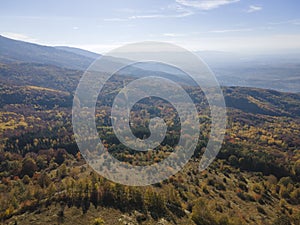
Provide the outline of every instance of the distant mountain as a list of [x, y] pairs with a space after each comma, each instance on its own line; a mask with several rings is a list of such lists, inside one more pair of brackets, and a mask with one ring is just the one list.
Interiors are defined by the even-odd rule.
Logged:
[[[14, 64], [19, 63], [40, 64], [61, 67], [61, 68], [85, 71], [96, 59], [102, 56], [99, 54], [76, 48], [61, 46], [63, 47], [56, 47], [44, 46], [36, 44], [11, 39], [4, 37], [0, 35], [0, 64]], [[108, 67], [118, 64], [118, 66], [122, 66], [131, 61], [125, 59], [109, 57], [103, 60], [107, 61], [103, 64]], [[102, 69], [105, 71], [105, 68]]]
[[[209, 51], [194, 52], [201, 57], [208, 65], [216, 75], [219, 82], [222, 86], [234, 86], [255, 87], [269, 89], [273, 89], [286, 92], [300, 92], [300, 54], [295, 53], [287, 54], [267, 54], [263, 55], [247, 54], [240, 54], [227, 52]], [[21, 63], [28, 68], [29, 65], [24, 65], [24, 63], [33, 65], [40, 64], [54, 66], [66, 69], [77, 70], [84, 71], [101, 55], [99, 54], [76, 48], [61, 46], [56, 47], [44, 46], [10, 39], [0, 35], [0, 69], [3, 69], [2, 65], [9, 64], [13, 64], [17, 67]], [[184, 80], [182, 71], [158, 63], [148, 64], [136, 64], [133, 66], [128, 66], [123, 72], [129, 73], [133, 76], [140, 76], [151, 73], [152, 74], [163, 73], [166, 78], [171, 77], [180, 81]], [[105, 67], [109, 67], [117, 64], [122, 67], [133, 62], [127, 59], [110, 57], [105, 59]], [[22, 76], [26, 76], [26, 71], [22, 71]], [[28, 76], [39, 76], [39, 72], [36, 74]], [[105, 72], [107, 68], [101, 68]], [[6, 75], [10, 73], [6, 70]], [[48, 70], [44, 68], [41, 70]]]
[[223, 86], [234, 86], [255, 87], [267, 89], [273, 89], [286, 92], [300, 92], [300, 53], [282, 53], [274, 54], [270, 53], [262, 54], [242, 54], [225, 52], [209, 51], [204, 51], [195, 53], [205, 61], [215, 74], [219, 82]]
[[79, 55], [90, 58], [95, 59], [99, 58], [102, 55], [100, 54], [99, 54], [85, 50], [78, 48], [71, 47], [65, 46], [57, 46], [54, 48], [61, 50], [77, 54], [78, 55]]
[[15, 63], [19, 62], [47, 64], [62, 67], [74, 69], [84, 70], [95, 60], [92, 58], [71, 52], [55, 48], [55, 47], [44, 46], [15, 40], [0, 36], [0, 63]]

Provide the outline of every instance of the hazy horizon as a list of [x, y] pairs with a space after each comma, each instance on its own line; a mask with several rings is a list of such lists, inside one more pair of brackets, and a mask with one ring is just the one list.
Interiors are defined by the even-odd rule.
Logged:
[[[274, 50], [264, 51], [245, 51], [234, 49], [236, 50], [229, 50], [207, 49], [198, 49], [191, 51], [197, 53], [203, 52], [220, 54], [224, 53], [225, 54], [229, 54], [245, 56], [265, 56], [277, 54], [280, 56], [283, 55], [293, 55], [300, 56], [300, 47], [295, 49]], [[41, 43], [37, 41], [33, 40], [27, 40], [26, 38], [10, 35], [0, 33], [0, 36], [11, 39], [39, 45], [43, 46], [54, 47], [65, 47], [74, 48], [91, 52], [92, 53], [100, 54], [104, 54], [115, 48], [121, 47], [122, 45], [115, 46], [103, 51], [99, 50], [100, 49], [93, 48], [90, 46], [71, 45], [65, 44], [64, 45], [54, 44], [55, 45], [45, 43]]]

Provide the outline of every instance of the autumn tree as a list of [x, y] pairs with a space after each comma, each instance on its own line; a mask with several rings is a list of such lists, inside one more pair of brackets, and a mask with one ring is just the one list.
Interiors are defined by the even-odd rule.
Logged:
[[29, 175], [27, 176], [32, 177], [37, 170], [38, 168], [35, 161], [33, 161], [35, 160], [29, 157], [28, 157], [26, 158], [22, 161], [22, 162], [21, 176], [24, 177], [22, 176]]

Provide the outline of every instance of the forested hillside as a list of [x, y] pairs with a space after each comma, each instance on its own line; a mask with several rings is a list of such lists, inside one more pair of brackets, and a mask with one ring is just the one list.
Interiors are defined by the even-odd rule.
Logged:
[[[151, 224], [160, 222], [164, 224], [255, 224], [259, 223], [270, 224], [280, 224], [284, 221], [299, 223], [300, 188], [299, 183], [300, 172], [299, 151], [299, 115], [300, 95], [290, 94], [259, 89], [241, 88], [224, 88], [225, 97], [228, 107], [229, 122], [225, 141], [216, 161], [204, 172], [198, 173], [198, 164], [207, 140], [209, 121], [203, 109], [201, 138], [193, 158], [187, 166], [178, 174], [159, 184], [142, 188], [122, 186], [111, 182], [99, 176], [87, 165], [78, 151], [72, 132], [71, 121], [71, 110], [72, 96], [68, 92], [36, 86], [15, 86], [3, 84], [0, 93], [1, 98], [0, 127], [1, 143], [0, 160], [1, 219], [4, 224], [16, 221], [27, 224], [43, 224], [54, 219], [59, 223], [69, 224], [73, 223], [82, 224], [91, 223], [100, 216], [107, 224], [129, 223], [136, 224]], [[131, 164], [138, 165], [144, 162], [158, 162], [170, 153], [172, 144], [176, 143], [177, 136], [170, 134], [160, 148], [143, 154], [129, 151], [122, 146], [111, 131], [108, 106], [101, 106], [97, 111], [96, 117], [99, 124], [99, 133], [110, 152], [121, 160]], [[140, 111], [133, 111], [135, 126], [133, 130], [137, 136], [147, 135], [148, 129], [138, 116]], [[197, 104], [204, 106], [203, 94], [193, 87], [187, 88]], [[145, 112], [160, 114], [176, 112], [167, 104], [157, 112], [141, 103], [140, 107], [144, 107]]]
[[[71, 121], [74, 92], [83, 73], [82, 67], [68, 67], [78, 59], [82, 63], [86, 63], [94, 57], [82, 62], [83, 53], [75, 49], [45, 47], [12, 41], [0, 37], [0, 90], [0, 224], [92, 224], [182, 224], [211, 225], [242, 224], [272, 224], [277, 225], [300, 224], [300, 94], [279, 92], [274, 90], [242, 87], [222, 87], [227, 107], [228, 121], [224, 142], [216, 160], [204, 172], [199, 172], [198, 167], [210, 134], [210, 111], [205, 97], [200, 89], [177, 77], [193, 100], [198, 111], [200, 124], [199, 142], [191, 160], [179, 173], [160, 183], [143, 187], [130, 187], [114, 183], [98, 175], [86, 162], [79, 151], [75, 140]], [[159, 98], [148, 98], [137, 103], [130, 112], [131, 119], [130, 126], [135, 136], [143, 139], [149, 136], [149, 118], [156, 116], [163, 117], [170, 128], [160, 146], [146, 152], [137, 152], [127, 148], [117, 138], [112, 129], [110, 112], [113, 100], [124, 83], [136, 79], [139, 73], [146, 75], [154, 72], [131, 67], [122, 74], [115, 75], [105, 86], [97, 102], [96, 115], [96, 122], [98, 133], [109, 153], [123, 162], [136, 166], [160, 162], [172, 152], [179, 139], [180, 123], [177, 112], [171, 104]], [[39, 57], [30, 58], [19, 52], [25, 52]], [[164, 71], [156, 74], [166, 77], [172, 76]], [[112, 63], [123, 63], [118, 59], [113, 59]], [[4, 49], [3, 45], [12, 45], [10, 49]], [[56, 58], [51, 51], [61, 55]], [[14, 53], [11, 49], [23, 49]], [[106, 165], [111, 166], [111, 162], [107, 160]]]

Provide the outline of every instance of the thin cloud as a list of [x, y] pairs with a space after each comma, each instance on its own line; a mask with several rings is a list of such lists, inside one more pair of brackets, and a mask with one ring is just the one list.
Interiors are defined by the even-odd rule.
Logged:
[[152, 19], [169, 18], [181, 18], [189, 16], [195, 14], [191, 11], [188, 11], [184, 12], [176, 14], [155, 14], [137, 15], [133, 15], [126, 18], [108, 18], [104, 19], [104, 21], [109, 22], [119, 22], [132, 20], [143, 19]]
[[186, 7], [176, 3], [172, 3], [174, 4], [170, 4], [166, 7], [163, 7], [157, 10], [150, 10], [142, 11], [127, 9], [123, 11], [130, 14], [133, 14], [126, 17], [121, 18], [123, 17], [108, 18], [104, 19], [104, 21], [111, 22], [119, 22], [132, 20], [143, 19], [154, 19], [175, 18], [182, 18], [190, 16], [194, 14], [194, 11]]
[[256, 11], [261, 11], [263, 8], [260, 6], [250, 5], [248, 10], [246, 11], [249, 13], [258, 12]]
[[193, 14], [192, 12], [183, 12], [185, 13], [175, 14], [171, 14], [167, 15], [163, 14], [141, 15], [131, 16], [127, 18], [131, 20], [134, 19], [147, 19], [164, 18], [181, 18], [189, 16]]
[[128, 18], [105, 18], [104, 21], [107, 22], [119, 22], [128, 21]]
[[246, 28], [242, 29], [231, 29], [217, 30], [213, 30], [208, 33], [225, 33], [240, 32], [246, 32], [253, 31], [253, 29], [249, 28]]
[[165, 16], [166, 15], [158, 14], [151, 14], [153, 15], [149, 14], [151, 15], [136, 15], [128, 17], [129, 20], [138, 19], [144, 19], [159, 18], [164, 18]]
[[176, 33], [164, 33], [163, 36], [168, 37], [181, 37], [186, 36], [186, 34]]
[[186, 15], [184, 14], [190, 15], [194, 14], [194, 10], [193, 12], [191, 9], [184, 6], [180, 4], [176, 3], [171, 3], [173, 4], [169, 4], [166, 8], [163, 8], [168, 11], [174, 11], [179, 15]]
[[2, 35], [8, 38], [10, 38], [15, 40], [19, 40], [27, 42], [36, 42], [38, 39], [33, 38], [28, 36], [24, 34], [18, 33], [9, 32], [5, 32], [3, 33], [2, 34]]
[[176, 2], [182, 5], [199, 9], [204, 10], [209, 10], [217, 8], [221, 6], [222, 6], [238, 2], [241, 0], [176, 0]]

